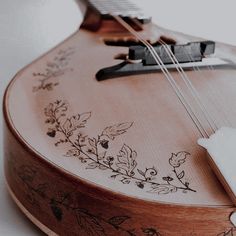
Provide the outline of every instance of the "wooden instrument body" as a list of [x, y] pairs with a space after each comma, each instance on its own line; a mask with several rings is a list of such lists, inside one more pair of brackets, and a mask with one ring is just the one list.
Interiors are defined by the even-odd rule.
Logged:
[[[128, 50], [124, 47], [112, 47], [104, 44], [104, 38], [125, 38], [131, 36], [124, 31], [110, 32], [110, 27], [103, 26], [99, 32], [92, 32], [82, 29], [48, 53], [18, 73], [7, 89], [4, 100], [5, 132], [5, 170], [8, 186], [15, 199], [30, 213], [29, 217], [45, 231], [62, 235], [202, 235], [235, 235], [235, 229], [228, 218], [235, 209], [206, 164], [204, 151], [195, 144], [199, 134], [175, 96], [161, 73], [125, 77], [98, 83], [93, 76], [99, 69], [109, 66], [111, 62], [117, 64], [113, 57]], [[129, 175], [131, 184], [131, 194], [128, 193], [129, 183], [119, 179], [119, 184], [109, 178], [111, 174], [92, 166], [88, 171], [77, 155], [69, 155], [70, 148], [62, 143], [59, 148], [54, 145], [55, 141], [59, 142], [63, 138], [52, 130], [53, 125], [49, 121], [45, 124], [45, 109], [57, 100], [62, 101], [66, 100], [69, 104], [65, 111], [69, 111], [71, 115], [79, 113], [92, 112], [93, 119], [97, 119], [97, 123], [92, 123], [89, 133], [117, 123], [127, 122], [124, 129], [125, 137], [116, 142], [116, 146], [125, 144], [126, 151], [141, 154], [137, 158], [142, 164], [136, 163], [142, 169], [156, 165], [163, 178], [173, 178], [171, 170], [167, 169], [166, 177], [163, 173], [169, 164], [168, 155], [182, 151], [190, 152], [192, 157], [198, 157], [184, 168], [185, 174], [190, 180], [181, 193], [176, 187], [174, 194], [167, 188], [168, 193], [156, 200], [149, 198], [150, 191], [146, 191], [142, 200], [142, 182], [133, 180], [135, 176]], [[208, 109], [216, 116], [222, 114], [221, 110], [215, 111], [210, 105], [215, 97], [214, 104], [224, 104], [224, 111], [231, 123], [236, 124], [235, 93], [236, 89], [235, 70], [222, 68], [215, 71], [203, 70], [198, 73], [191, 71], [186, 72], [201, 93]], [[147, 38], [159, 38], [158, 29], [151, 24], [144, 27], [144, 35], [149, 31]], [[235, 48], [219, 45], [219, 52], [234, 58]], [[45, 80], [37, 73], [51, 68], [58, 65], [57, 71]], [[174, 32], [174, 36], [177, 41], [189, 40], [191, 38]], [[166, 164], [154, 162], [156, 154], [168, 156], [157, 161], [164, 160]], [[87, 180], [83, 175], [82, 170], [77, 171], [79, 164], [92, 178]], [[200, 176], [196, 183], [192, 184], [191, 173], [195, 176]], [[91, 180], [102, 174], [101, 181], [97, 178], [97, 185]], [[197, 191], [197, 198], [186, 186]], [[205, 180], [209, 180], [209, 185], [203, 186]], [[139, 185], [139, 190], [135, 191], [135, 185]], [[131, 126], [135, 131], [128, 133]], [[22, 130], [26, 130], [26, 134], [22, 136]], [[218, 195], [213, 197], [216, 188]], [[146, 160], [144, 155], [152, 157]], [[205, 187], [210, 192], [203, 192]], [[178, 175], [184, 173], [182, 168]], [[102, 145], [107, 149], [107, 143]], [[191, 198], [195, 201], [191, 205]], [[61, 64], [60, 54], [63, 58]], [[125, 191], [120, 190], [124, 186]], [[93, 177], [92, 171], [96, 172]]]

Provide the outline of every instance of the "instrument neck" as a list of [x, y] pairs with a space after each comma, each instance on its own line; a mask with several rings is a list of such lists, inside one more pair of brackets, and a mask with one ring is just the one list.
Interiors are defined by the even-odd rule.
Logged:
[[145, 24], [145, 23], [149, 23], [151, 21], [151, 17], [146, 15], [138, 6], [128, 0], [119, 0], [121, 1], [113, 0], [86, 0], [87, 5], [104, 19], [111, 19], [113, 15], [114, 16], [119, 16], [125, 19], [126, 18], [136, 19], [142, 23]]

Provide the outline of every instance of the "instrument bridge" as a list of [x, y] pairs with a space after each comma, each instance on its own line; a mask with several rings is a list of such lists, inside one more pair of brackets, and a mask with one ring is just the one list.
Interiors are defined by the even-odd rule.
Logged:
[[147, 47], [140, 45], [133, 45], [129, 47], [128, 54], [117, 57], [116, 59], [122, 59], [122, 62], [114, 66], [104, 68], [98, 71], [96, 75], [96, 80], [100, 81], [108, 79], [137, 74], [153, 73], [161, 71], [163, 66], [169, 70], [176, 70], [179, 66], [186, 70], [190, 70], [196, 67], [208, 67], [213, 66], [218, 67], [227, 65], [232, 66], [232, 62], [211, 56], [215, 53], [215, 42], [211, 41], [203, 41], [199, 42], [192, 42], [185, 44], [181, 45], [175, 44], [162, 44], [154, 46], [153, 48], [157, 54], [163, 65], [158, 65], [155, 60], [155, 59], [150, 51]]

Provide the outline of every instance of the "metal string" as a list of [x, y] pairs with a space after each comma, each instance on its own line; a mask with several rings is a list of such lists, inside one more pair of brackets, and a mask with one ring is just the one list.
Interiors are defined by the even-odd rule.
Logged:
[[[201, 100], [198, 92], [194, 86], [192, 85], [190, 85], [193, 89], [197, 95], [198, 98], [200, 103], [202, 104], [203, 108], [203, 110], [205, 110], [207, 115], [209, 118], [210, 121], [211, 119], [213, 123], [215, 128], [217, 129], [222, 125], [217, 125], [216, 122], [217, 124], [216, 120], [213, 120], [213, 119], [209, 114], [204, 104]], [[223, 118], [219, 120], [223, 120], [222, 122], [227, 126], [232, 126], [231, 122], [229, 120], [226, 115], [222, 110], [221, 113], [221, 117]], [[189, 57], [189, 58], [191, 62], [195, 62], [194, 61], [191, 55], [184, 49], [184, 54]], [[198, 65], [193, 65], [192, 67], [194, 70], [195, 71], [202, 72]], [[208, 71], [211, 71], [209, 72], [214, 73], [214, 66], [210, 65], [212, 66], [207, 65]], [[159, 31], [163, 33], [163, 30], [159, 29]], [[163, 40], [161, 40], [163, 43], [167, 45]], [[138, 21], [135, 18], [134, 22]], [[189, 79], [190, 84], [192, 84], [192, 83]], [[136, 23], [139, 24], [139, 22]]]
[[119, 16], [117, 16], [113, 15], [113, 17], [131, 33], [138, 39], [146, 46], [164, 74], [170, 84], [177, 96], [180, 101], [186, 110], [188, 114], [203, 137], [209, 137], [209, 133], [208, 132], [204, 127], [192, 109], [190, 105], [187, 101], [184, 95], [178, 85], [173, 78], [161, 60], [159, 56], [151, 44], [150, 44], [145, 40], [129, 25]]
[[197, 91], [190, 80], [189, 79], [187, 75], [179, 63], [177, 59], [166, 43], [162, 40], [160, 40], [161, 44], [162, 44], [171, 60], [174, 64], [177, 70], [180, 74], [182, 79], [187, 87], [191, 93], [195, 101], [201, 110], [201, 111], [210, 127], [214, 133], [218, 128], [215, 121], [213, 119], [208, 112]]
[[[215, 118], [215, 123], [217, 124], [218, 123], [217, 127], [219, 128], [222, 127], [222, 124], [226, 126], [232, 126], [231, 122], [230, 122], [225, 113], [222, 109], [220, 112], [220, 116], [217, 123], [216, 119]], [[200, 76], [203, 77], [202, 75], [202, 71], [198, 65], [193, 65], [192, 67], [195, 72], [200, 73]], [[215, 74], [214, 66], [210, 65], [211, 66], [207, 65], [207, 69], [212, 75], [213, 73]], [[190, 61], [194, 63], [194, 61], [192, 57], [187, 51], [188, 50], [184, 49], [184, 54], [189, 57]], [[217, 105], [214, 103], [212, 104], [217, 111], [218, 109], [216, 108], [220, 107], [222, 107], [224, 106], [219, 104]], [[218, 98], [220, 96], [218, 92], [217, 95]], [[212, 91], [212, 88], [211, 87], [208, 89]], [[215, 92], [217, 92], [216, 90]]]
[[[231, 123], [223, 110], [220, 111], [221, 120], [220, 118], [220, 123], [222, 122], [224, 125], [232, 127], [232, 123]], [[213, 65], [207, 65], [207, 67], [208, 71], [212, 74], [215, 74], [216, 73]], [[197, 68], [197, 71], [201, 73], [203, 71], [199, 68], [198, 64], [197, 66], [193, 66], [193, 69]], [[191, 55], [186, 52], [186, 50], [184, 50], [185, 55], [188, 55], [189, 56], [191, 61], [193, 62], [193, 59]], [[217, 109], [218, 111], [217, 107], [225, 107], [221, 104], [218, 104], [218, 106], [215, 104], [213, 104], [216, 110]], [[219, 93], [216, 90], [217, 94], [216, 93], [217, 97], [220, 97]], [[218, 125], [218, 127], [220, 127], [223, 125]], [[212, 90], [211, 87], [208, 89]]]
[[[219, 127], [217, 124], [216, 120], [211, 117], [213, 116], [210, 115], [201, 99], [199, 94], [195, 87], [193, 85], [191, 81], [188, 77], [183, 69], [179, 63], [177, 59], [171, 50], [166, 43], [162, 40], [158, 41], [162, 44], [165, 50], [172, 62], [175, 66], [185, 84], [189, 90], [191, 92], [192, 96], [200, 109], [203, 115], [211, 129], [214, 133], [218, 128]], [[224, 114], [220, 114], [225, 117], [224, 118], [223, 120], [227, 125], [231, 124], [231, 123]], [[132, 19], [132, 20], [135, 24], [140, 25], [140, 24], [137, 19]], [[185, 56], [186, 54], [189, 58], [190, 56], [190, 61], [193, 62], [193, 60], [190, 54], [187, 54], [184, 50]], [[195, 67], [196, 67], [199, 72], [201, 71], [199, 67], [198, 66], [193, 66], [194, 71], [196, 71]], [[213, 71], [213, 69], [214, 67], [208, 65], [208, 70]]]
[[[201, 99], [197, 91], [194, 87], [192, 83], [189, 79], [187, 75], [179, 63], [177, 59], [171, 50], [165, 42], [161, 39], [159, 41], [168, 55], [172, 62], [175, 66], [182, 79], [190, 92], [191, 92], [192, 96], [200, 109], [203, 115], [206, 120], [212, 131], [213, 132], [215, 132], [218, 128], [215, 121], [213, 119], [208, 112]], [[132, 17], [132, 21], [137, 25], [141, 25], [140, 24], [137, 19], [133, 19]]]

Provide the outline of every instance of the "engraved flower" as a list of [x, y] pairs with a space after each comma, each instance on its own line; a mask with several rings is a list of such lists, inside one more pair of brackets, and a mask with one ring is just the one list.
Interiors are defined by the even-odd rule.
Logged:
[[105, 149], [108, 149], [109, 147], [109, 141], [104, 139], [101, 141], [100, 142], [101, 146]]
[[172, 153], [172, 155], [170, 159], [169, 160], [170, 165], [175, 168], [180, 167], [180, 165], [184, 163], [188, 155], [190, 155], [190, 153], [183, 151], [181, 152], [179, 152], [175, 154], [176, 153]]

